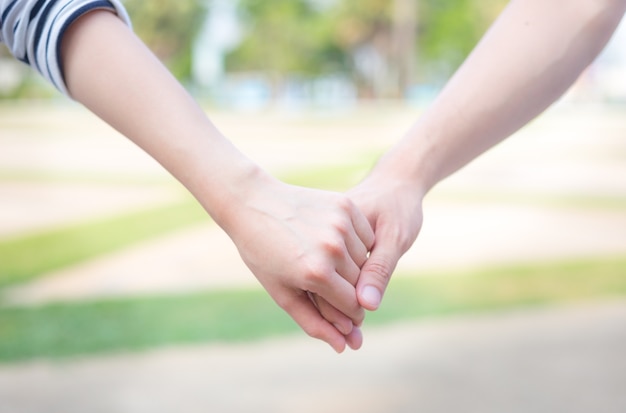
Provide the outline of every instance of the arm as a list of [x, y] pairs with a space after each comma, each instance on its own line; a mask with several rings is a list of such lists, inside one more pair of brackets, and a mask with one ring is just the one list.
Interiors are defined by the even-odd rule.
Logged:
[[[354, 286], [374, 237], [367, 221], [346, 196], [290, 186], [273, 179], [242, 154], [218, 131], [188, 94], [123, 22], [109, 11], [94, 11], [78, 19], [68, 30], [62, 41], [62, 59], [65, 80], [69, 94], [152, 156], [189, 189], [214, 219], [232, 238], [245, 262], [273, 298], [310, 335], [328, 342], [337, 352], [343, 351], [346, 344], [359, 346], [352, 341], [354, 325], [362, 323], [364, 313], [357, 300]], [[338, 310], [325, 320], [309, 297], [308, 291], [317, 294]]]
[[503, 12], [468, 58], [455, 74], [429, 109], [379, 162], [368, 177], [349, 194], [367, 216], [375, 230], [376, 242], [370, 257], [362, 270], [357, 289], [360, 301], [367, 309], [376, 309], [397, 262], [414, 242], [422, 225], [422, 198], [434, 185], [513, 133], [538, 115], [563, 94], [606, 45], [626, 9], [626, 0], [513, 0]]

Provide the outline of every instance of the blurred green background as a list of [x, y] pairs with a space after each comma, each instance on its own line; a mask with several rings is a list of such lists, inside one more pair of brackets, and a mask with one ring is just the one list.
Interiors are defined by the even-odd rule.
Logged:
[[[28, 68], [12, 60], [3, 49], [0, 55], [0, 362], [144, 349], [171, 344], [244, 341], [299, 331], [293, 322], [276, 307], [239, 262], [227, 239], [214, 234], [220, 232], [191, 197], [156, 164], [107, 127], [59, 95]], [[284, 180], [297, 184], [336, 190], [346, 190], [364, 176], [380, 154], [411, 124], [465, 57], [506, 3], [502, 0], [212, 0], [126, 0], [137, 33], [205, 106], [212, 119], [242, 150]], [[368, 317], [368, 326], [421, 317], [620, 296], [626, 295], [626, 157], [623, 77], [611, 75], [624, 64], [623, 35], [584, 76], [557, 108], [496, 150], [443, 185], [430, 197], [434, 220], [399, 269], [381, 311]], [[596, 231], [572, 236], [572, 224]], [[529, 225], [514, 226], [529, 218]]]
[[[335, 88], [336, 98], [397, 98], [428, 91], [413, 90], [418, 85], [437, 85], [444, 81], [470, 51], [490, 23], [507, 2], [502, 0], [419, 0], [278, 0], [272, 1], [250, 0], [158, 0], [147, 2], [139, 0], [125, 0], [125, 4], [132, 18], [135, 31], [169, 67], [175, 75], [201, 95], [227, 104], [252, 94], [258, 99], [298, 98], [321, 99], [324, 92], [315, 97], [315, 88]], [[3, 64], [8, 65], [0, 93], [4, 98], [49, 96], [50, 92], [29, 70], [5, 61], [7, 53], [2, 51]]]

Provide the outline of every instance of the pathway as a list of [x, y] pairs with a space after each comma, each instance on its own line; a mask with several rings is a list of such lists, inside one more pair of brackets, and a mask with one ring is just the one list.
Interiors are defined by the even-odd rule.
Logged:
[[619, 413], [626, 411], [626, 356], [626, 300], [566, 307], [523, 311], [495, 315], [469, 316], [402, 324], [365, 331], [366, 343], [360, 351], [336, 355], [324, 344], [300, 336], [244, 345], [183, 347], [158, 350], [145, 353], [93, 357], [63, 362], [37, 361], [14, 366], [0, 366], [0, 411], [10, 413], [122, 412], [127, 413], [217, 412], [222, 413], [344, 413], [349, 412], [372, 413], [456, 412], [473, 413], [586, 413], [590, 412]]

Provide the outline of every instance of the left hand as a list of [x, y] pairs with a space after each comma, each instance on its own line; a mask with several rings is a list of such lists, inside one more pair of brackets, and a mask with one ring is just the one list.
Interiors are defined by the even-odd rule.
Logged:
[[237, 186], [236, 191], [241, 191], [237, 202], [233, 202], [222, 223], [223, 227], [237, 247], [243, 260], [272, 297], [310, 336], [324, 340], [338, 352], [342, 352], [346, 345], [359, 346], [360, 331], [353, 329], [363, 323], [364, 311], [358, 301], [355, 288], [361, 267], [365, 262], [374, 239], [373, 232], [367, 220], [348, 197], [342, 194], [287, 185], [262, 173], [252, 181]]

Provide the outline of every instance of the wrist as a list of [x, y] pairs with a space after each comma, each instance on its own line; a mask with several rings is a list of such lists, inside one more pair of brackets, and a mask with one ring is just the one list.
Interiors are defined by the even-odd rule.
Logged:
[[436, 166], [432, 161], [425, 148], [420, 142], [416, 142], [417, 135], [409, 133], [381, 158], [372, 171], [371, 175], [385, 182], [391, 183], [395, 186], [400, 186], [408, 188], [413, 192], [417, 193], [423, 198], [432, 188], [438, 181], [436, 177], [437, 173]]
[[245, 159], [229, 165], [229, 169], [218, 173], [211, 179], [205, 179], [200, 186], [199, 194], [194, 194], [216, 223], [228, 233], [241, 218], [240, 211], [256, 194], [272, 182], [273, 178], [255, 163]]

